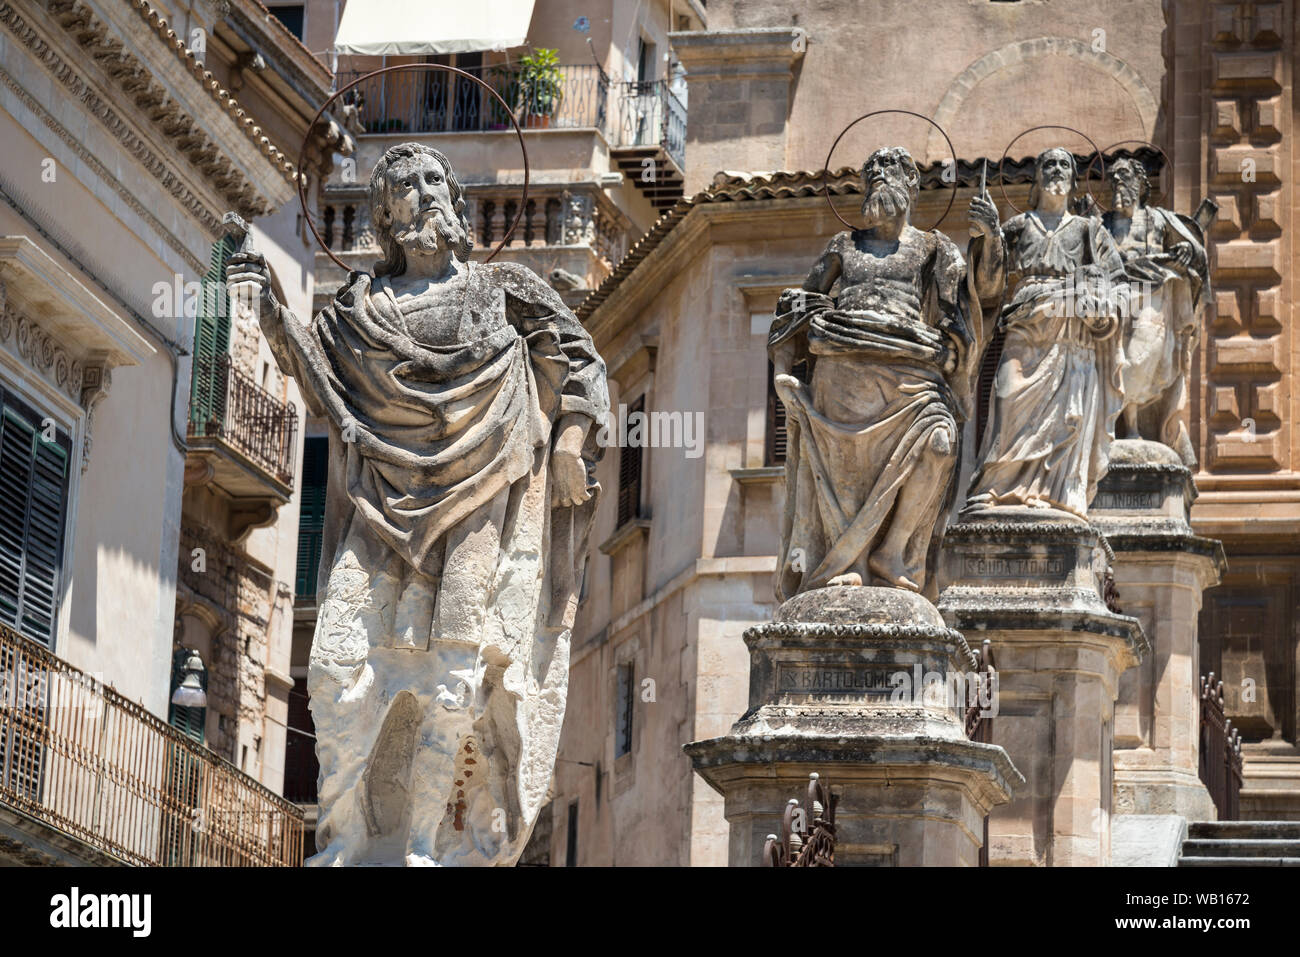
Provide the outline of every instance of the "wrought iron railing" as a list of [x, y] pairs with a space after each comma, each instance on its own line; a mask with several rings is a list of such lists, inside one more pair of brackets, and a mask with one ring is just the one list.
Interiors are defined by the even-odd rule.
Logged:
[[285, 485], [293, 487], [297, 417], [293, 403], [283, 403], [235, 368], [228, 354], [214, 358], [196, 357], [194, 364], [194, 381], [188, 430], [189, 437], [217, 437], [246, 456]]
[[[526, 129], [593, 127], [604, 131], [607, 123], [608, 78], [596, 64], [559, 65], [557, 78], [537, 80], [526, 77], [517, 67], [497, 65], [465, 69], [497, 92], [510, 108], [510, 114], [475, 82], [446, 72], [432, 70], [394, 72], [366, 80], [344, 96], [357, 104], [359, 115], [368, 133], [422, 133], [473, 132], [512, 129], [511, 116]], [[340, 72], [337, 77], [338, 89], [364, 75], [360, 72]]]
[[762, 853], [761, 866], [772, 867], [833, 867], [836, 838], [835, 815], [839, 797], [818, 773], [810, 773], [806, 807], [800, 807], [798, 799], [790, 799], [783, 812], [781, 834], [768, 834]]
[[[986, 705], [992, 705], [999, 691], [999, 680], [990, 640], [985, 638], [980, 649], [975, 652], [977, 660], [977, 670], [968, 674], [968, 681], [975, 682], [975, 700], [968, 699], [965, 715], [965, 728], [967, 736], [972, 741], [989, 744], [993, 743], [992, 716], [986, 712]], [[983, 818], [983, 836], [977, 866], [989, 867], [990, 837], [989, 814]]]
[[130, 864], [160, 866], [301, 866], [303, 853], [303, 811], [133, 702], [8, 627], [0, 626], [0, 802]]
[[686, 109], [672, 92], [666, 79], [646, 82], [629, 82], [620, 84], [617, 127], [613, 134], [613, 145], [617, 147], [650, 146], [662, 146], [680, 169], [685, 166]]
[[1208, 677], [1201, 676], [1200, 702], [1199, 776], [1209, 792], [1218, 812], [1219, 820], [1239, 820], [1239, 796], [1243, 778], [1243, 764], [1240, 733], [1225, 715], [1223, 681], [1216, 681], [1215, 673], [1211, 672]]

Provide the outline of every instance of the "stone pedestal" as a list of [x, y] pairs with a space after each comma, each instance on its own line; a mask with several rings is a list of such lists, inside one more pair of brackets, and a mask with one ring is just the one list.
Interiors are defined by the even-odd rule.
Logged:
[[1194, 821], [1214, 821], [1216, 813], [1208, 792], [1198, 776], [1199, 671], [1197, 626], [1203, 591], [1217, 584], [1226, 566], [1221, 542], [1194, 535], [1188, 520], [1195, 491], [1191, 473], [1165, 445], [1143, 440], [1119, 440], [1112, 447], [1110, 468], [1089, 511], [1094, 523], [1103, 530], [1115, 554], [1113, 569], [1120, 608], [1141, 620], [1152, 645], [1152, 654], [1121, 679], [1115, 718], [1115, 814], [1177, 814]]
[[990, 817], [990, 862], [995, 865], [1095, 866], [1109, 864], [1113, 720], [1120, 675], [1143, 657], [1149, 648], [1139, 621], [1110, 610], [1103, 599], [1106, 569], [1112, 557], [1103, 534], [1088, 524], [1037, 518], [1030, 510], [999, 510], [1004, 517], [965, 522], [949, 528], [944, 543], [939, 608], [948, 624], [977, 640], [990, 639], [1001, 679], [993, 737], [1028, 780], [1016, 799]]
[[965, 735], [966, 677], [976, 663], [962, 635], [947, 628], [934, 606], [917, 594], [887, 588], [833, 587], [803, 593], [781, 605], [772, 623], [749, 629], [744, 636], [751, 653], [750, 708], [726, 736], [685, 745], [696, 771], [723, 796], [730, 829], [729, 861], [732, 866], [757, 865], [767, 835], [779, 832], [783, 808], [790, 798], [803, 796], [810, 772], [822, 773], [838, 794], [836, 865], [976, 865], [983, 836], [983, 820], [992, 806], [1006, 802], [1023, 779], [1000, 747], [970, 741]]

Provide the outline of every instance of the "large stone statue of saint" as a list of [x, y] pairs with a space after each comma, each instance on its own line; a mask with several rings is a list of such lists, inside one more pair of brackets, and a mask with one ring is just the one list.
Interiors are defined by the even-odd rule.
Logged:
[[1063, 520], [1086, 519], [1088, 505], [1108, 465], [1108, 453], [1123, 400], [1124, 351], [1118, 316], [1118, 299], [1126, 294], [1123, 262], [1113, 239], [1098, 218], [1072, 215], [1067, 205], [1078, 179], [1072, 154], [1055, 147], [1037, 156], [1029, 210], [1001, 225], [992, 202], [978, 198], [971, 203], [972, 228], [980, 232], [979, 246], [1005, 251], [989, 260], [1002, 263], [996, 283], [1004, 289], [999, 321], [1006, 333], [990, 403], [990, 413], [962, 517], [970, 518], [980, 511], [1037, 509]]
[[[829, 585], [877, 585], [925, 593], [932, 584], [933, 547], [940, 538], [958, 457], [959, 425], [971, 412], [973, 378], [981, 346], [980, 273], [997, 276], [996, 263], [969, 272], [957, 245], [937, 231], [921, 232], [909, 223], [920, 185], [917, 167], [906, 150], [894, 147], [874, 151], [861, 169], [867, 228], [834, 235], [801, 288], [783, 292], [769, 339], [777, 393], [787, 409], [788, 438], [786, 499], [776, 591], [779, 599]], [[838, 280], [838, 297], [829, 295]]]
[[595, 506], [593, 423], [608, 412], [605, 368], [586, 331], [553, 291], [525, 266], [470, 262], [472, 238], [462, 191], [447, 156], [423, 145], [405, 144], [390, 148], [373, 168], [369, 201], [384, 258], [370, 274], [354, 272], [327, 307], [307, 324], [274, 301], [260, 255], [236, 253], [227, 272], [233, 294], [246, 282], [260, 287], [259, 317], [278, 362], [330, 428], [331, 452], [318, 621], [310, 658], [309, 685], [321, 769], [317, 864], [511, 865], [523, 849], [550, 784], [566, 702], [570, 629], [576, 605], [577, 569]]
[[1123, 311], [1124, 331], [1123, 343], [1127, 360], [1122, 425], [1127, 438], [1144, 438], [1161, 442], [1173, 449], [1188, 467], [1196, 466], [1195, 453], [1182, 415], [1187, 406], [1187, 380], [1201, 325], [1201, 315], [1211, 295], [1203, 224], [1196, 220], [1146, 203], [1151, 189], [1144, 167], [1134, 159], [1122, 158], [1113, 162], [1107, 171], [1112, 193], [1112, 210], [1104, 214], [1103, 223], [1119, 247], [1130, 283], [1130, 305]]

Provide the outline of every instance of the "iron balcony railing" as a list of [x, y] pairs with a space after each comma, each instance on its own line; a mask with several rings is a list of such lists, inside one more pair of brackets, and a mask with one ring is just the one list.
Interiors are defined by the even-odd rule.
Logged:
[[616, 147], [661, 146], [679, 168], [685, 169], [686, 109], [672, 92], [666, 79], [655, 81], [622, 83], [618, 104], [618, 125], [614, 132], [612, 145]]
[[1239, 798], [1243, 777], [1243, 764], [1240, 732], [1231, 726], [1231, 721], [1226, 718], [1223, 681], [1216, 681], [1215, 673], [1211, 672], [1208, 677], [1201, 676], [1200, 704], [1199, 776], [1209, 792], [1218, 812], [1219, 820], [1239, 820]]
[[194, 381], [188, 430], [189, 436], [218, 438], [239, 451], [283, 484], [292, 488], [294, 477], [297, 416], [293, 403], [283, 403], [234, 367], [229, 354], [214, 358], [196, 357], [194, 364]]
[[[510, 106], [510, 115], [475, 82], [440, 71], [413, 71], [389, 73], [365, 81], [344, 96], [358, 105], [359, 115], [368, 133], [422, 133], [473, 132], [512, 129], [511, 114], [524, 129], [557, 128], [597, 128], [617, 147], [661, 146], [679, 167], [684, 167], [687, 109], [670, 90], [668, 81], [614, 82], [595, 64], [562, 65], [554, 82], [529, 82], [518, 69], [499, 65], [474, 68], [464, 71], [486, 82]], [[358, 72], [340, 72], [336, 81], [339, 89], [364, 75]], [[608, 105], [612, 97], [617, 100], [612, 125]]]
[[133, 702], [9, 628], [0, 625], [0, 802], [129, 864], [151, 866], [301, 866], [303, 854], [303, 811]]
[[[475, 82], [440, 70], [393, 72], [367, 80], [345, 96], [357, 103], [360, 117], [368, 133], [419, 133], [474, 132], [512, 129], [511, 113], [521, 127], [530, 129], [595, 127], [604, 131], [607, 121], [608, 80], [596, 64], [558, 66], [558, 77], [535, 81], [524, 76], [518, 68], [496, 65], [463, 70], [488, 84], [509, 106], [510, 114]], [[337, 77], [337, 89], [363, 76], [358, 72], [340, 72]]]

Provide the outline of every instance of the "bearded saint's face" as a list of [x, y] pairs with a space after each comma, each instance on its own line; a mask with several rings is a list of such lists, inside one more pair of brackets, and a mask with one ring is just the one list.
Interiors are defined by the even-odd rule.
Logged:
[[453, 204], [445, 170], [437, 159], [428, 155], [418, 154], [403, 158], [392, 164], [385, 173], [386, 206], [391, 222], [390, 227], [395, 240], [404, 250], [432, 253], [464, 241], [465, 236]]
[[899, 217], [910, 218], [912, 199], [908, 181], [908, 170], [899, 155], [889, 150], [880, 150], [870, 156], [862, 170], [862, 181], [865, 194], [862, 211], [869, 228]]
[[1114, 163], [1109, 171], [1109, 177], [1112, 194], [1112, 207], [1118, 211], [1130, 214], [1140, 205], [1141, 186], [1137, 172], [1126, 162], [1121, 160]]
[[1066, 151], [1054, 148], [1044, 155], [1037, 170], [1038, 188], [1043, 193], [1062, 195], [1068, 195], [1073, 186], [1073, 161]]

